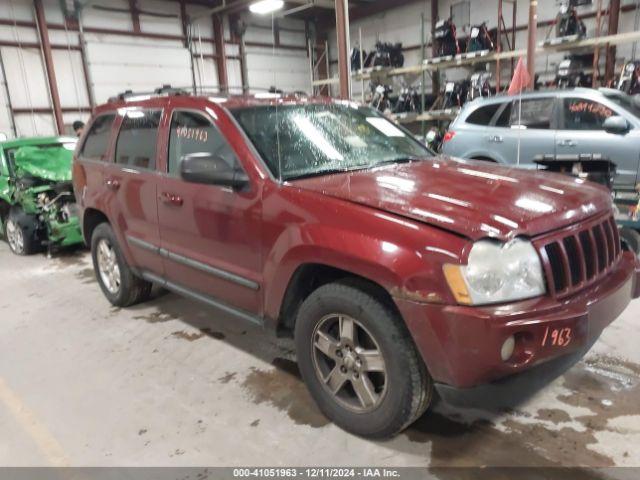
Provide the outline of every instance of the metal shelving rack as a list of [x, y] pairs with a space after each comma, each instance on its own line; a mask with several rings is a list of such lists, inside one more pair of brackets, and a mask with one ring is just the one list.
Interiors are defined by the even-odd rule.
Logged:
[[[459, 55], [448, 61], [430, 62], [434, 59], [426, 59], [427, 42], [425, 32], [425, 15], [421, 14], [421, 38], [420, 45], [422, 62], [417, 65], [396, 68], [384, 67], [377, 67], [363, 68], [350, 74], [352, 79], [363, 82], [367, 80], [376, 79], [381, 82], [397, 76], [414, 75], [422, 75], [421, 92], [422, 113], [399, 114], [395, 116], [396, 120], [402, 123], [423, 122], [423, 135], [426, 122], [439, 122], [452, 120], [457, 115], [458, 109], [449, 109], [442, 111], [425, 111], [425, 92], [426, 74], [437, 74], [437, 71], [448, 68], [469, 66], [481, 62], [488, 62], [495, 61], [499, 70], [501, 59], [512, 59], [516, 57], [514, 54], [516, 29], [516, 6], [517, 0], [498, 0], [498, 16], [496, 42], [497, 51], [479, 57]], [[312, 85], [315, 93], [316, 88], [338, 84], [340, 79], [335, 78], [312, 80]], [[508, 30], [503, 14], [503, 2], [511, 3], [512, 7], [512, 25]], [[502, 38], [506, 40], [507, 50], [502, 51]], [[312, 78], [318, 71], [312, 64]], [[360, 44], [362, 49], [362, 42], [360, 37]], [[496, 78], [500, 78], [499, 72]]]
[[[439, 71], [451, 68], [467, 67], [482, 63], [496, 63], [497, 71], [496, 79], [500, 88], [500, 63], [505, 60], [509, 60], [513, 63], [515, 58], [527, 56], [527, 49], [515, 49], [515, 0], [504, 0], [514, 5], [513, 23], [510, 29], [506, 28], [502, 11], [503, 1], [499, 0], [498, 13], [497, 50], [483, 54], [461, 54], [448, 58], [425, 58], [426, 46], [424, 31], [424, 14], [421, 22], [423, 31], [421, 41], [422, 63], [398, 68], [382, 67], [364, 68], [350, 74], [353, 79], [361, 81], [375, 79], [382, 81], [393, 77], [414, 74], [423, 75], [422, 89], [423, 107], [424, 105], [424, 73], [435, 74]], [[535, 53], [543, 55], [558, 52], [570, 51], [575, 52], [592, 50], [597, 53], [600, 48], [610, 46], [636, 42], [640, 41], [640, 31], [637, 31], [601, 36], [599, 27], [596, 37], [563, 42], [543, 42], [538, 45]], [[401, 114], [396, 116], [397, 120], [404, 123], [435, 121], [441, 121], [456, 115], [451, 112], [430, 112], [423, 109], [423, 113], [413, 114]], [[329, 85], [340, 83], [338, 78], [312, 80], [313, 87]], [[502, 51], [501, 38], [506, 34], [508, 50]], [[598, 0], [598, 26], [602, 20], [601, 0]]]
[[[527, 55], [526, 48], [501, 52], [492, 52], [485, 55], [471, 58], [465, 58], [462, 53], [448, 60], [442, 60], [435, 63], [429, 62], [433, 59], [426, 59], [422, 65], [415, 65], [398, 68], [376, 67], [359, 70], [353, 73], [352, 77], [358, 79], [370, 79], [374, 74], [379, 76], [390, 77], [425, 71], [432, 71], [461, 66], [492, 62], [519, 57]], [[536, 50], [536, 54], [546, 54], [561, 51], [573, 51], [581, 49], [589, 49], [611, 45], [618, 45], [640, 41], [640, 31], [636, 31], [584, 39], [560, 44], [539, 46]], [[340, 81], [336, 78], [330, 78], [321, 80], [314, 80], [313, 85], [320, 85], [335, 84]]]

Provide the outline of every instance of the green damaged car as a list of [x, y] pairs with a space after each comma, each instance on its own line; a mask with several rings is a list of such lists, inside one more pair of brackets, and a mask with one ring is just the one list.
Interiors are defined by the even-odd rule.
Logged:
[[13, 140], [0, 143], [0, 234], [4, 235], [13, 253], [20, 255], [28, 255], [46, 248], [50, 251], [55, 248], [83, 243], [72, 185], [72, 159], [77, 139], [70, 137], [51, 137]]

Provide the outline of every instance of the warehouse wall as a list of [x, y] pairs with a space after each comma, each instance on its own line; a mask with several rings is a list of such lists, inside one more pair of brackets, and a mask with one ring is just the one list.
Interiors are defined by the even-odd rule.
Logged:
[[[359, 33], [362, 29], [362, 43], [365, 50], [371, 50], [378, 39], [391, 42], [402, 42], [404, 47], [420, 45], [421, 15], [424, 15], [427, 41], [430, 41], [431, 17], [431, 0], [423, 0], [401, 7], [388, 10], [383, 13], [350, 23], [351, 44], [352, 48], [359, 46]], [[470, 17], [473, 23], [480, 23], [486, 21], [489, 28], [495, 28], [497, 24], [498, 0], [471, 0], [470, 5]], [[536, 71], [541, 73], [541, 80], [553, 80], [557, 63], [564, 58], [562, 53], [548, 55], [538, 55], [536, 59]], [[538, 0], [538, 21], [553, 20], [557, 14], [559, 7], [557, 0]], [[527, 25], [529, 12], [529, 0], [517, 0], [517, 26]], [[634, 31], [635, 11], [620, 15], [619, 33]], [[335, 29], [329, 33], [330, 54], [332, 61], [332, 76], [337, 76], [337, 55]], [[447, 70], [441, 73], [444, 79], [458, 80], [469, 76], [469, 69], [460, 68]], [[420, 80], [419, 75], [395, 78], [396, 90], [405, 85], [419, 85]], [[619, 67], [624, 59], [630, 59], [633, 44], [625, 44], [618, 47], [617, 56]], [[439, 0], [438, 8], [441, 18], [448, 16], [451, 6], [460, 2], [460, 0]], [[405, 52], [405, 65], [414, 65], [420, 62], [420, 49]], [[527, 30], [521, 30], [516, 33], [516, 49], [526, 49], [527, 41]], [[505, 0], [503, 4], [503, 13], [507, 27], [511, 28], [512, 6]], [[588, 36], [594, 36], [596, 27], [595, 18], [585, 19]], [[510, 62], [503, 62], [503, 87], [510, 78]], [[549, 34], [549, 27], [538, 28], [537, 41], [541, 43]], [[596, 11], [597, 0], [593, 0], [593, 5], [578, 8], [581, 15]], [[353, 95], [358, 99], [361, 91], [361, 82], [353, 81]], [[458, 36], [466, 36], [468, 28], [463, 25], [458, 25]], [[601, 50], [601, 72], [604, 71], [605, 50]], [[635, 5], [636, 0], [621, 0], [622, 5]], [[603, 35], [607, 32], [607, 16], [603, 22]], [[426, 88], [431, 89], [431, 80], [427, 75]], [[608, 6], [608, 0], [603, 0], [603, 7]], [[431, 56], [431, 51], [428, 47], [426, 56]], [[337, 86], [333, 86], [333, 93], [337, 93]], [[368, 82], [363, 86], [368, 90]], [[495, 77], [495, 64], [492, 68]]]
[[[96, 0], [82, 15], [87, 66], [93, 93], [98, 104], [123, 90], [150, 91], [163, 84], [184, 87], [192, 86], [191, 55], [181, 39], [182, 31], [179, 3], [165, 0], [138, 0], [139, 10], [153, 14], [140, 14], [140, 28], [143, 33], [177, 37], [173, 40], [111, 33], [112, 30], [132, 32], [134, 28], [127, 0]], [[1, 0], [0, 12], [0, 50], [7, 74], [6, 80], [0, 74], [0, 132], [13, 137], [5, 81], [8, 86], [18, 136], [45, 135], [55, 134], [55, 123], [51, 110], [51, 101], [37, 31], [30, 24], [36, 21], [32, 0]], [[310, 70], [306, 49], [304, 22], [290, 19], [279, 21], [286, 30], [280, 33], [280, 42], [298, 49], [253, 47], [250, 43], [272, 43], [271, 20], [247, 14], [242, 17], [248, 25], [246, 36], [248, 79], [251, 89], [260, 90], [274, 86], [288, 90], [310, 91]], [[84, 71], [78, 31], [50, 27], [49, 32], [52, 45], [65, 48], [54, 48], [53, 57], [65, 123], [70, 134], [74, 119], [88, 119], [90, 102]], [[214, 53], [212, 20], [209, 14], [193, 22], [193, 65], [197, 87], [218, 88], [218, 81]], [[238, 46], [229, 42], [226, 46], [229, 85], [232, 92], [241, 92], [241, 75]], [[65, 25], [60, 0], [43, 0], [47, 23], [56, 26]], [[200, 6], [187, 4], [187, 14], [194, 18], [206, 10]], [[225, 24], [226, 41], [231, 41], [229, 25]]]

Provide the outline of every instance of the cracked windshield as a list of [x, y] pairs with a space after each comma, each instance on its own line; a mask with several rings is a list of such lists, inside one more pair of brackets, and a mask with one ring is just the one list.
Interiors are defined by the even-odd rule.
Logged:
[[275, 177], [284, 181], [341, 172], [372, 168], [386, 164], [420, 160], [431, 157], [433, 153], [403, 130], [370, 108], [332, 104], [328, 105], [306, 105], [264, 106], [237, 110], [233, 113]]

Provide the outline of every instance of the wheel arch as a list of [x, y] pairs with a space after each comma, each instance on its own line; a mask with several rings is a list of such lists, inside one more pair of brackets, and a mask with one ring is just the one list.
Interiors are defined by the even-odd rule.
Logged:
[[0, 221], [4, 222], [4, 220], [8, 215], [11, 208], [11, 204], [2, 198], [0, 198]]
[[485, 161], [495, 163], [500, 163], [496, 160], [486, 155], [474, 155], [469, 158], [473, 160]]
[[298, 311], [303, 302], [315, 291], [322, 286], [334, 282], [341, 282], [348, 283], [366, 292], [374, 294], [397, 313], [400, 314], [389, 291], [380, 284], [360, 274], [331, 265], [320, 263], [305, 263], [298, 266], [291, 276], [287, 285], [275, 324], [276, 330], [279, 336], [290, 336], [294, 329]]
[[91, 242], [91, 238], [94, 231], [96, 227], [102, 223], [110, 223], [108, 217], [101, 211], [97, 209], [91, 208], [87, 208], [84, 212], [82, 222], [82, 231], [84, 240], [86, 245], [90, 246]]

